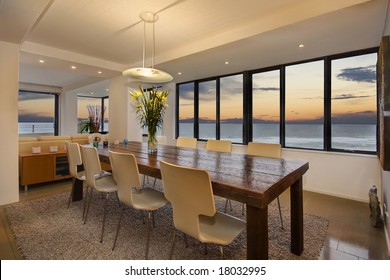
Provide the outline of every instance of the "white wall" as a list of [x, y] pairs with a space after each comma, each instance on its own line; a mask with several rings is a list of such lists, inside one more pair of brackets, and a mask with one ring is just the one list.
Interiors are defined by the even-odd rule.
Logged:
[[78, 123], [77, 116], [77, 90], [72, 90], [74, 91], [61, 92], [59, 97], [60, 109], [59, 115], [60, 115], [59, 135], [71, 135], [79, 133], [77, 127]]
[[18, 165], [18, 90], [19, 60], [19, 45], [4, 42], [0, 41], [0, 121], [0, 129], [7, 137], [2, 137], [0, 145], [0, 152], [2, 156], [2, 160], [0, 162], [0, 178], [1, 182], [0, 187], [0, 205], [16, 202], [19, 200]]

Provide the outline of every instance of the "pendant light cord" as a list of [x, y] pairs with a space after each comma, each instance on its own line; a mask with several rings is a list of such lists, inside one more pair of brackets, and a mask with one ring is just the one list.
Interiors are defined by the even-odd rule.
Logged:
[[143, 24], [144, 22], [144, 31], [143, 46], [143, 68], [145, 68], [145, 63], [146, 47], [146, 23], [144, 20]]

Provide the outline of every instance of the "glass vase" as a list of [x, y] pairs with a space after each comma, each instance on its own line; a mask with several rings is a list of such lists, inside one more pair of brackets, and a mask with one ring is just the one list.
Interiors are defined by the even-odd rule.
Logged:
[[157, 141], [156, 134], [157, 128], [155, 127], [148, 127], [148, 153], [153, 154], [153, 153], [157, 153]]

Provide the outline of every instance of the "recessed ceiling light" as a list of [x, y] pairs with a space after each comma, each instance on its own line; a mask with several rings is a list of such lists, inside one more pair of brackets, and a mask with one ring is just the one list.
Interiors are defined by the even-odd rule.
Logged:
[[300, 48], [304, 48], [304, 44], [299, 44], [298, 47]]
[[229, 61], [225, 61], [225, 65], [229, 64]]
[[41, 59], [40, 58], [39, 63], [44, 63], [45, 61]]
[[179, 72], [178, 71], [178, 75], [181, 75], [183, 73]]
[[94, 93], [92, 92], [89, 94], [94, 95]]
[[101, 74], [102, 74], [102, 71], [99, 71], [96, 73]]
[[109, 90], [110, 89], [106, 89], [107, 93]]
[[72, 69], [77, 69], [77, 67], [75, 66], [71, 66]]

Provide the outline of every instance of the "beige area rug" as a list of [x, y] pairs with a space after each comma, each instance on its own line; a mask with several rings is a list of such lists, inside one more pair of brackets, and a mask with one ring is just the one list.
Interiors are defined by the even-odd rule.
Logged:
[[[105, 260], [128, 259], [144, 259], [147, 224], [143, 224], [140, 212], [129, 209], [125, 211], [115, 250], [111, 250], [120, 211], [117, 199], [110, 199], [103, 244], [99, 242], [102, 220], [103, 203], [100, 194], [95, 193], [92, 201], [87, 223], [84, 225], [81, 220], [83, 205], [83, 201], [73, 202], [68, 210], [67, 205], [69, 193], [65, 193], [41, 199], [6, 206], [6, 213], [17, 244], [26, 259], [44, 260], [53, 259], [67, 260], [88, 259]], [[304, 215], [304, 252], [300, 257], [290, 253], [290, 236], [289, 211], [283, 210], [285, 229], [281, 229], [278, 212], [276, 205], [270, 205], [269, 210], [269, 259], [317, 259], [323, 246], [327, 232], [328, 222], [325, 218], [311, 215]], [[150, 242], [149, 259], [168, 259], [172, 235], [172, 222], [171, 209], [169, 205], [155, 213], [156, 227], [152, 229]], [[218, 247], [214, 245], [208, 245], [208, 254], [204, 256], [204, 247], [192, 238], [188, 238], [189, 247], [185, 248], [184, 238], [179, 233], [176, 243], [173, 259], [219, 259], [220, 255]], [[244, 231], [235, 242], [228, 246], [224, 246], [225, 259], [246, 259], [246, 235]], [[240, 218], [245, 219], [241, 214], [241, 203], [233, 202], [233, 211], [228, 212]], [[216, 197], [217, 209], [223, 211], [225, 199]]]

